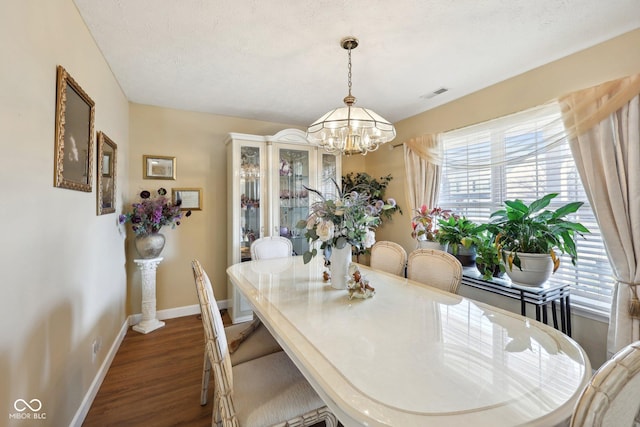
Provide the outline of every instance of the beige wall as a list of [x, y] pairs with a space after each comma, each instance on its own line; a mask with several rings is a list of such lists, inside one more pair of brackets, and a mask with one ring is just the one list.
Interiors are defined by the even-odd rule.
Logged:
[[[0, 127], [1, 131], [0, 182], [2, 189], [0, 220], [2, 227], [0, 251], [0, 425], [43, 425], [60, 426], [69, 425], [125, 319], [126, 276], [124, 250], [124, 235], [120, 233], [115, 214], [97, 216], [95, 182], [93, 191], [89, 193], [53, 187], [54, 135], [56, 88], [56, 65], [62, 65], [96, 103], [95, 131], [103, 131], [118, 144], [118, 170], [117, 208], [121, 206], [122, 194], [128, 194], [128, 102], [92, 39], [71, 0], [3, 0], [0, 4], [0, 86]], [[15, 399], [39, 399], [43, 406], [39, 414], [46, 414], [46, 420], [35, 422], [9, 419]], [[96, 359], [92, 361], [92, 342], [98, 338], [103, 342]]]
[[[171, 188], [196, 187], [203, 189], [203, 210], [194, 212], [175, 229], [164, 227], [162, 232], [166, 237], [167, 242], [162, 254], [164, 258], [157, 271], [157, 306], [159, 310], [198, 304], [191, 269], [191, 260], [198, 257], [211, 279], [217, 300], [226, 300], [227, 235], [226, 177], [227, 173], [225, 139], [229, 132], [247, 133], [261, 135], [272, 135], [283, 129], [294, 126], [199, 113], [182, 111], [132, 104], [130, 110], [131, 147], [129, 153], [130, 192], [126, 196], [127, 203], [134, 200], [142, 189], [153, 191], [162, 186], [171, 192]], [[177, 180], [142, 180], [142, 158], [144, 154], [175, 156], [177, 160]], [[133, 236], [129, 229], [127, 249], [128, 280], [129, 284], [127, 310], [129, 314], [140, 313], [140, 278], [131, 260], [137, 256], [132, 243]]]
[[[535, 106], [576, 90], [628, 75], [640, 73], [640, 30], [635, 30], [624, 35], [492, 86], [457, 100], [396, 123], [397, 137], [392, 144], [397, 144], [419, 135], [445, 131], [484, 121]], [[394, 178], [387, 191], [387, 196], [396, 198], [405, 212], [403, 216], [396, 215], [393, 221], [381, 228], [377, 234], [377, 240], [391, 240], [399, 243], [409, 251], [415, 249], [415, 243], [410, 236], [410, 223], [412, 212], [406, 201], [405, 190], [405, 172], [402, 148], [383, 148], [366, 156], [366, 172], [374, 176], [381, 176], [391, 173]], [[599, 366], [605, 359], [606, 327], [584, 319], [578, 319], [575, 336], [588, 353], [594, 366]], [[591, 323], [587, 328], [581, 321]]]

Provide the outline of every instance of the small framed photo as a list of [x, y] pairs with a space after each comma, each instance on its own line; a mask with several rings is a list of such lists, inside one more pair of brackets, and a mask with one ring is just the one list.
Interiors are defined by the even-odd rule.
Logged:
[[102, 132], [98, 132], [97, 166], [98, 170], [96, 174], [97, 178], [97, 215], [115, 213], [116, 166], [117, 152], [117, 145], [107, 135]]
[[62, 66], [57, 66], [56, 104], [55, 129], [54, 186], [64, 188], [88, 192], [92, 192], [92, 181], [94, 133], [95, 103]]
[[176, 158], [174, 157], [147, 155], [143, 155], [143, 179], [159, 179], [176, 180]]
[[172, 200], [175, 205], [179, 201], [181, 201], [180, 210], [202, 210], [202, 188], [172, 188]]

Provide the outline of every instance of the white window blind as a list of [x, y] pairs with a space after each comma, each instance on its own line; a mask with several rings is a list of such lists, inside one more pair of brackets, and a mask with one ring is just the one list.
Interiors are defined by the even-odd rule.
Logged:
[[571, 284], [573, 302], [587, 309], [601, 313], [609, 311], [613, 286], [613, 276], [605, 251], [601, 235], [582, 185], [566, 139], [559, 109], [556, 104], [552, 104], [443, 134], [444, 156], [439, 206], [457, 212], [478, 223], [487, 223], [491, 213], [502, 208], [505, 200], [520, 199], [529, 203], [549, 193], [559, 193], [549, 208], [554, 209], [572, 201], [582, 201], [585, 205], [569, 219], [582, 223], [591, 231], [584, 240], [579, 236], [576, 241], [578, 256], [577, 266], [573, 266], [568, 256], [563, 256], [560, 269], [549, 279], [554, 282], [562, 282]]

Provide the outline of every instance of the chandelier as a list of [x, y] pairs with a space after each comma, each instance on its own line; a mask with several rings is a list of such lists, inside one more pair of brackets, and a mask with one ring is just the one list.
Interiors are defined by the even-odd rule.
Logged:
[[395, 127], [388, 121], [369, 109], [353, 106], [357, 99], [351, 93], [352, 84], [351, 80], [352, 74], [351, 51], [358, 46], [358, 40], [353, 37], [348, 37], [341, 40], [341, 46], [348, 51], [348, 95], [342, 100], [346, 106], [331, 110], [308, 127], [307, 134], [308, 141], [319, 145], [329, 152], [339, 152], [346, 155], [359, 154], [365, 154], [378, 148], [380, 144], [388, 142], [394, 139], [396, 135]]

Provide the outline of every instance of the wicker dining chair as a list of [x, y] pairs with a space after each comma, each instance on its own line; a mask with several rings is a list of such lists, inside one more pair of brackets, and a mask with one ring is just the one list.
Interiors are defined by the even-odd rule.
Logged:
[[640, 426], [640, 341], [636, 341], [620, 350], [609, 360], [604, 363], [592, 377], [588, 384], [582, 392], [575, 407], [571, 421], [571, 427], [597, 427]]
[[[228, 326], [224, 328], [226, 339], [229, 344], [230, 359], [232, 366], [283, 350], [263, 324], [258, 322], [246, 322]], [[193, 260], [192, 266], [198, 297], [202, 311], [203, 304], [211, 303], [211, 298], [204, 299], [203, 295], [214, 294], [208, 276], [198, 260]], [[206, 405], [208, 397], [208, 387], [211, 374], [211, 365], [205, 348], [202, 382], [201, 405]], [[213, 335], [203, 312], [202, 318], [205, 335], [205, 345], [208, 338], [212, 339]], [[211, 307], [207, 310], [215, 310]], [[218, 311], [216, 306], [215, 311]]]
[[428, 249], [424, 248], [414, 250], [409, 254], [407, 268], [407, 278], [452, 293], [457, 293], [460, 284], [462, 279], [462, 265], [454, 256], [446, 252], [434, 249]]
[[370, 267], [380, 270], [403, 277], [405, 276], [405, 270], [407, 259], [407, 254], [404, 248], [400, 245], [394, 242], [388, 241], [377, 241], [371, 248], [370, 263]]
[[212, 420], [213, 425], [221, 425], [225, 427], [309, 426], [324, 421], [327, 427], [336, 427], [337, 420], [298, 369], [284, 352], [273, 353], [247, 362], [232, 366], [222, 319], [220, 312], [212, 307], [216, 306], [214, 294], [199, 263], [195, 260], [192, 264], [201, 307], [206, 339], [206, 353], [214, 375], [214, 400]]

